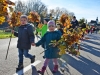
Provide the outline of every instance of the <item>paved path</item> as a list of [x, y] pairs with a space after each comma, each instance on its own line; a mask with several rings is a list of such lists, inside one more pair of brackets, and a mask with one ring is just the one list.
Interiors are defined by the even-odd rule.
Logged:
[[[81, 44], [82, 50], [80, 50], [81, 54], [78, 58], [69, 54], [66, 54], [61, 57], [63, 58], [58, 59], [59, 63], [59, 71], [57, 73], [53, 74], [52, 72], [53, 64], [51, 60], [44, 75], [100, 75], [100, 34], [90, 34], [87, 36], [91, 38], [87, 40], [84, 40]], [[21, 75], [23, 73], [25, 75], [40, 75], [37, 72], [38, 69], [42, 69], [41, 68], [43, 64], [44, 59], [42, 58], [43, 54], [39, 54], [43, 51], [43, 48], [39, 47], [32, 47], [32, 50], [31, 48], [30, 53], [34, 55], [35, 53], [36, 57], [36, 62], [32, 64], [30, 64], [30, 60], [26, 58], [25, 58], [24, 62], [24, 66], [25, 68], [19, 72], [17, 73], [15, 73], [16, 68], [17, 66], [18, 60], [18, 56], [17, 56], [18, 54], [16, 46], [17, 42], [17, 38], [13, 38], [11, 43], [9, 52], [7, 60], [5, 60], [6, 52], [8, 45], [9, 39], [0, 39], [0, 75]], [[62, 66], [64, 70], [65, 69], [64, 73], [63, 71], [62, 73]], [[36, 40], [37, 42], [37, 39]]]

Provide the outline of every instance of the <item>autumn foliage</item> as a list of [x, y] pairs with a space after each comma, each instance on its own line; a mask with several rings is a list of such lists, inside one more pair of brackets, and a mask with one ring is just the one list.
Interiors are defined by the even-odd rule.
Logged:
[[31, 11], [28, 16], [29, 21], [34, 22], [32, 23], [36, 22], [39, 22], [40, 21], [40, 17], [38, 13], [36, 12]]
[[8, 16], [8, 12], [7, 8], [10, 7], [7, 5], [15, 5], [15, 3], [14, 3], [9, 0], [0, 0], [0, 23], [1, 25], [4, 21], [5, 23], [5, 17]]
[[82, 37], [83, 32], [86, 32], [84, 31], [80, 28], [73, 29], [69, 26], [71, 26], [71, 21], [68, 15], [66, 14], [62, 14], [59, 20], [63, 27], [63, 33], [64, 31], [63, 35], [62, 35], [60, 40], [59, 41], [53, 40], [52, 40], [50, 44], [54, 44], [55, 45], [56, 44], [60, 51], [59, 54], [60, 55], [66, 54], [66, 52], [67, 52], [73, 55], [80, 55], [79, 48], [80, 40]]

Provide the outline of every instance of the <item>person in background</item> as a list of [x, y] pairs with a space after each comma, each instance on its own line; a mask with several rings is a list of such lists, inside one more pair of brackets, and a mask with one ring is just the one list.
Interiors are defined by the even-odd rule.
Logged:
[[96, 25], [95, 29], [96, 35], [98, 33], [99, 29]]
[[63, 30], [61, 24], [57, 24], [57, 30], [59, 30], [63, 36], [64, 31], [63, 33]]
[[51, 19], [46, 18], [44, 19], [44, 23], [42, 27], [43, 28], [38, 29], [38, 33], [39, 31], [41, 35], [42, 38], [47, 31], [47, 27], [48, 29], [47, 24], [47, 22]]
[[75, 29], [76, 28], [80, 25], [79, 24], [75, 16], [74, 15], [71, 23], [72, 24], [71, 28]]

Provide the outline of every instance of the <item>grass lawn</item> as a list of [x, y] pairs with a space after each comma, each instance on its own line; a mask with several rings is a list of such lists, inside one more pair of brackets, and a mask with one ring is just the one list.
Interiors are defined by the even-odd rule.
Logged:
[[[10, 38], [11, 34], [11, 32], [3, 32], [1, 29], [0, 32], [0, 39]], [[14, 37], [14, 35], [11, 36]]]

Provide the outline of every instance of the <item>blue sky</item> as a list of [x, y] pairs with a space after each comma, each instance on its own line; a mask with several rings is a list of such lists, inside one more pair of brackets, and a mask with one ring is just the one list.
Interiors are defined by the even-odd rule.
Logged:
[[[82, 18], [84, 18], [88, 20], [88, 22], [91, 20], [95, 20], [97, 16], [100, 22], [100, 0], [41, 0], [49, 9], [53, 9], [57, 7], [62, 8], [66, 8], [66, 10], [70, 11], [68, 12], [73, 12], [78, 20]], [[13, 1], [15, 0], [11, 0]], [[20, 0], [22, 1], [24, 0]], [[25, 0], [27, 1], [29, 0]]]

